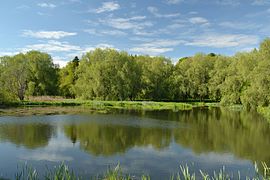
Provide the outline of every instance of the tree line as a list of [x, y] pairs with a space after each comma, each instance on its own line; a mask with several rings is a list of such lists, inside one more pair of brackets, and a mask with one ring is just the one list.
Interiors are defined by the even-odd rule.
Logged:
[[259, 106], [268, 106], [270, 102], [270, 39], [265, 39], [260, 45], [259, 49], [255, 49], [250, 52], [243, 52], [237, 53], [233, 56], [225, 56], [212, 53], [208, 54], [199, 53], [191, 57], [181, 58], [175, 65], [169, 58], [158, 56], [155, 57], [143, 55], [131, 55], [126, 52], [120, 52], [113, 49], [96, 49], [85, 54], [80, 60], [76, 57], [63, 68], [54, 64], [52, 59], [49, 54], [36, 51], [31, 51], [25, 54], [20, 54], [13, 56], [5, 56], [0, 58], [0, 102], [16, 100], [24, 100], [25, 96], [59, 95], [69, 98], [77, 98], [91, 100], [140, 100], [167, 101], [210, 100], [220, 102], [225, 105], [240, 104], [249, 109], [255, 109]]

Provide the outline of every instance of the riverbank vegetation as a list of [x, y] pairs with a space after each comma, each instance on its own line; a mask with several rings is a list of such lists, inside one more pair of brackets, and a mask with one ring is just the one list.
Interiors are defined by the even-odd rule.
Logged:
[[[35, 169], [30, 166], [25, 165], [20, 169], [18, 173], [15, 174], [15, 179], [20, 180], [35, 180], [42, 179], [55, 180], [64, 179], [73, 180], [86, 179], [79, 175], [78, 175], [73, 171], [66, 165], [63, 163], [51, 170], [46, 170], [44, 177], [39, 175], [39, 174]], [[174, 180], [194, 180], [198, 179], [211, 180], [221, 180], [238, 179], [240, 180], [242, 176], [239, 170], [237, 174], [227, 173], [225, 167], [216, 172], [214, 171], [211, 176], [207, 173], [200, 170], [196, 172], [187, 165], [180, 165], [180, 169], [178, 173], [172, 175], [167, 179]], [[147, 180], [151, 180], [151, 176], [147, 175], [142, 175], [138, 177], [126, 174], [123, 173], [119, 164], [114, 168], [110, 168], [102, 175], [96, 175], [90, 179], [113, 180], [129, 180], [136, 179]], [[264, 165], [266, 163], [262, 163], [263, 167], [263, 171], [264, 172], [260, 173], [257, 165], [255, 162], [254, 171], [255, 173], [253, 177], [249, 177], [245, 176], [246, 179], [261, 180], [270, 180], [270, 168]]]
[[86, 107], [90, 109], [100, 110], [121, 109], [145, 110], [172, 110], [176, 111], [181, 110], [190, 110], [194, 107], [203, 107], [207, 105], [204, 103], [190, 103], [164, 102], [142, 101], [98, 101], [84, 100], [64, 99], [66, 100], [62, 100], [40, 101], [20, 101], [7, 104], [6, 105], [6, 106], [13, 107], [22, 107], [47, 106], [77, 106]]
[[126, 52], [119, 52], [113, 49], [97, 49], [84, 54], [80, 61], [77, 56], [63, 68], [54, 64], [50, 55], [36, 51], [31, 51], [24, 54], [18, 54], [14, 56], [6, 56], [0, 58], [0, 104], [7, 102], [22, 101], [31, 96], [42, 96], [46, 95], [53, 96], [57, 95], [67, 98], [74, 98], [82, 100], [133, 101], [141, 100], [146, 101], [167, 101], [182, 102], [190, 100], [201, 101], [208, 100], [218, 102], [224, 105], [230, 105], [241, 104], [247, 109], [256, 109], [259, 107], [268, 107], [270, 103], [270, 95], [269, 91], [270, 87], [270, 39], [266, 39], [261, 44], [259, 49], [255, 49], [250, 52], [242, 52], [230, 57], [212, 53], [208, 54], [197, 54], [191, 57], [181, 58], [175, 65], [171, 60], [164, 57], [154, 57], [142, 55], [130, 55]]

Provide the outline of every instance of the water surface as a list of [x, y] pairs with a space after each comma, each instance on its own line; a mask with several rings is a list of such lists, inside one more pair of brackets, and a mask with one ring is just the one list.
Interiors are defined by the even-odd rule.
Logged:
[[33, 165], [41, 174], [46, 167], [50, 168], [64, 161], [74, 170], [84, 177], [90, 177], [104, 172], [109, 166], [113, 167], [120, 162], [123, 172], [137, 176], [143, 173], [150, 175], [154, 179], [167, 179], [171, 175], [179, 170], [179, 165], [187, 164], [196, 171], [200, 169], [207, 172], [217, 171], [225, 165], [227, 170], [230, 174], [235, 173], [239, 170], [243, 176], [249, 175], [254, 176], [254, 161], [270, 163], [270, 126], [262, 117], [255, 113], [251, 113], [214, 108], [212, 109], [194, 109], [190, 111], [173, 112], [169, 111], [121, 111], [105, 114], [86, 113], [53, 115], [0, 116], [0, 177], [13, 178], [17, 170], [17, 166], [26, 162]]

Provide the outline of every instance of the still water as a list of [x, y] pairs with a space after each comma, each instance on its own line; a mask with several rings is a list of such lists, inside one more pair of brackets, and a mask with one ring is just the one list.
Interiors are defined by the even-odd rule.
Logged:
[[64, 161], [77, 173], [84, 177], [91, 177], [106, 171], [108, 167], [113, 167], [120, 163], [123, 171], [136, 177], [143, 173], [149, 175], [154, 179], [167, 179], [174, 173], [179, 172], [179, 165], [188, 164], [192, 169], [210, 172], [217, 171], [225, 165], [227, 173], [235, 173], [239, 170], [243, 176], [247, 175], [254, 176], [254, 163], [263, 161], [270, 165], [270, 125], [262, 117], [255, 113], [251, 113], [215, 108], [211, 109], [194, 109], [190, 111], [173, 112], [169, 111], [121, 111], [105, 114], [85, 113], [52, 115], [0, 116], [0, 177], [13, 178], [17, 170], [17, 166], [26, 162], [32, 165], [41, 173], [44, 169], [53, 167]]

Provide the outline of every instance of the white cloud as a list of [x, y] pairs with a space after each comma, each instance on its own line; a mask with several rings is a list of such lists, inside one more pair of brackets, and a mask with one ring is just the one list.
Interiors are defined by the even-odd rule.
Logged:
[[120, 5], [116, 2], [103, 2], [101, 7], [94, 10], [94, 12], [99, 13], [107, 12], [111, 12], [119, 9], [120, 7]]
[[83, 31], [86, 32], [92, 35], [102, 36], [103, 35], [119, 36], [124, 36], [128, 34], [124, 32], [119, 30], [101, 30], [91, 29], [87, 29]]
[[51, 14], [42, 12], [37, 12], [38, 15], [43, 16], [51, 16]]
[[17, 6], [16, 9], [29, 9], [31, 7], [27, 5], [19, 5], [21, 6]]
[[20, 53], [19, 51], [0, 51], [0, 57], [5, 56], [13, 56]]
[[153, 25], [152, 22], [146, 21], [141, 21], [143, 20], [147, 17], [144, 16], [133, 16], [135, 17], [127, 18], [110, 18], [103, 20], [101, 20], [99, 21], [105, 25], [107, 25], [117, 29], [125, 30], [132, 29], [144, 29], [146, 27], [151, 27]]
[[111, 48], [115, 49], [115, 47], [113, 45], [104, 43], [100, 43], [102, 44], [98, 44], [94, 47], [97, 48], [106, 49], [107, 48]]
[[78, 46], [74, 45], [72, 45], [66, 42], [62, 42], [51, 40], [46, 43], [42, 43], [38, 44], [28, 45], [24, 48], [21, 50], [25, 52], [32, 50], [36, 50], [48, 52], [64, 52], [75, 51], [79, 51], [82, 49]]
[[237, 22], [230, 21], [227, 21], [219, 23], [220, 26], [233, 29], [248, 30], [246, 29], [253, 30], [254, 30], [261, 27], [260, 25], [253, 23]]
[[147, 42], [139, 45], [139, 46], [129, 49], [133, 52], [142, 53], [142, 54], [157, 55], [162, 54], [167, 52], [175, 50], [172, 48], [177, 45], [182, 44], [186, 42], [182, 40], [175, 40], [163, 39], [159, 39], [161, 40], [156, 40], [149, 42]]
[[252, 47], [246, 47], [239, 50], [242, 52], [251, 52], [256, 48]]
[[69, 0], [69, 2], [74, 3], [82, 3], [82, 1], [80, 0]]
[[31, 154], [27, 155], [24, 155], [19, 157], [20, 159], [27, 160], [42, 161], [59, 162], [67, 161], [71, 161], [74, 159], [70, 156], [66, 156], [59, 154], [61, 153], [56, 154], [58, 153], [48, 152], [37, 152], [35, 153], [34, 153], [30, 155]]
[[37, 4], [39, 7], [46, 8], [54, 8], [57, 6], [55, 4], [49, 3], [39, 3]]
[[53, 56], [55, 57], [52, 57], [54, 64], [58, 64], [60, 68], [62, 68], [66, 66], [68, 62], [69, 61], [63, 60], [64, 58], [57, 56]]
[[115, 48], [113, 45], [105, 43], [101, 43], [94, 46], [88, 46], [84, 48], [84, 49], [79, 52], [79, 55], [82, 55], [90, 51], [92, 51], [96, 49], [96, 48], [105, 49], [109, 48], [118, 50], [120, 49]]
[[192, 41], [184, 44], [187, 45], [193, 46], [208, 47], [219, 48], [238, 47], [242, 47], [247, 46], [254, 45], [258, 44], [259, 40], [260, 39], [256, 36], [251, 35], [235, 34], [213, 34], [211, 35], [206, 35], [198, 37], [194, 37]]
[[217, 0], [216, 3], [220, 5], [237, 6], [241, 4], [240, 3], [239, 0]]
[[119, 51], [119, 49], [115, 48], [113, 45], [105, 43], [99, 43], [101, 44], [93, 45], [89, 45], [81, 48], [81, 50], [72, 52], [66, 55], [68, 56], [66, 57], [73, 58], [76, 56], [81, 57], [86, 53], [90, 51], [92, 51], [96, 49], [97, 48], [104, 49], [109, 48], [114, 49]]
[[74, 36], [78, 34], [73, 32], [57, 31], [36, 31], [28, 30], [24, 30], [22, 34], [22, 35], [26, 37], [30, 37], [42, 39], [58, 39], [63, 38], [69, 36]]
[[180, 13], [166, 14], [161, 14], [157, 11], [160, 11], [155, 7], [150, 6], [150, 7], [147, 8], [147, 10], [155, 16], [161, 18], [170, 18], [177, 17], [181, 14]]
[[147, 31], [135, 29], [133, 32], [133, 34], [140, 36], [152, 36], [156, 34], [156, 32], [154, 31], [149, 32]]
[[167, 0], [167, 3], [170, 4], [178, 4], [184, 1], [185, 0]]
[[254, 0], [252, 4], [253, 5], [265, 5], [270, 4], [270, 0]]
[[208, 25], [209, 25], [209, 21], [205, 18], [201, 17], [193, 17], [189, 19], [189, 22], [193, 24]]
[[141, 54], [156, 55], [161, 54], [166, 52], [173, 51], [173, 48], [169, 48], [155, 47], [147, 47], [147, 50], [146, 48], [142, 46], [143, 47], [135, 47], [131, 49], [132, 52], [143, 53]]
[[256, 16], [256, 18], [260, 16], [266, 17], [264, 16], [269, 16], [270, 12], [270, 9], [266, 9], [268, 10], [253, 12], [245, 15], [245, 17], [250, 18], [255, 18]]

